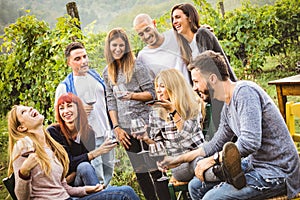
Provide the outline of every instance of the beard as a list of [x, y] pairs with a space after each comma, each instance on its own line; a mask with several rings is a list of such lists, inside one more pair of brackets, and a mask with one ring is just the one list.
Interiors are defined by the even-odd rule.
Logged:
[[211, 103], [211, 99], [209, 94], [209, 90], [207, 89], [205, 90], [203, 91], [205, 92], [198, 92], [200, 91], [197, 92], [200, 97], [203, 101], [207, 103]]

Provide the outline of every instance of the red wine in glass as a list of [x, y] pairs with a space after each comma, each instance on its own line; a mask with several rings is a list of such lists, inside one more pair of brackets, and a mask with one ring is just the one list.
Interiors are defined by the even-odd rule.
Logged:
[[[132, 119], [131, 122], [131, 132], [132, 134], [141, 135], [145, 134], [146, 130], [146, 125], [143, 119], [142, 118], [138, 118], [136, 119]], [[143, 145], [143, 141], [144, 140], [140, 139], [140, 142], [142, 150], [139, 152], [137, 153], [139, 154], [148, 153], [148, 151], [144, 149]]]
[[[163, 143], [161, 142], [156, 142], [158, 143], [149, 144], [149, 156], [154, 158], [155, 160], [159, 162], [162, 161], [167, 154], [166, 155], [166, 150]], [[162, 176], [158, 179], [156, 180], [159, 181], [164, 181], [169, 179], [162, 171]]]

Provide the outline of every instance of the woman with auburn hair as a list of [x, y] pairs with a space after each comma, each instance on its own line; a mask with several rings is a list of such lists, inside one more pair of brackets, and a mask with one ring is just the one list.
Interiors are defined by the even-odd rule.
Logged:
[[[70, 162], [69, 166], [69, 170], [66, 177], [67, 183], [73, 186], [95, 185], [99, 182], [94, 168], [91, 164], [90, 161], [99, 156], [108, 152], [118, 144], [112, 144], [110, 139], [105, 140], [101, 146], [95, 149], [95, 134], [91, 126], [89, 126], [86, 112], [85, 112], [83, 104], [79, 97], [78, 97], [72, 93], [65, 93], [59, 97], [55, 106], [55, 118], [58, 123], [50, 126], [47, 129], [51, 136], [64, 147], [68, 154]], [[107, 166], [112, 164], [106, 163]]]
[[[142, 190], [144, 195], [147, 200], [156, 200], [158, 198], [162, 200], [170, 199], [170, 195], [168, 189], [168, 181], [159, 182], [157, 181], [161, 176], [161, 172], [157, 169], [156, 162], [150, 158], [148, 154], [137, 154], [141, 151], [142, 147], [139, 141], [131, 135], [130, 124], [131, 120], [139, 118], [143, 119], [148, 125], [150, 108], [144, 103], [155, 98], [155, 94], [153, 80], [151, 79], [149, 70], [136, 61], [127, 36], [124, 30], [120, 28], [114, 28], [107, 35], [105, 43], [105, 56], [107, 64], [103, 72], [103, 75], [106, 86], [107, 102], [109, 113], [113, 124], [113, 128], [119, 141], [126, 150], [131, 163], [137, 177], [137, 180]], [[118, 97], [118, 89], [122, 85], [125, 89], [124, 96]], [[146, 150], [148, 148], [147, 144], [143, 142], [143, 146]]]
[[[179, 71], [175, 69], [168, 69], [166, 70], [162, 70], [155, 78], [155, 84], [156, 94], [159, 101], [155, 103], [149, 117], [149, 125], [151, 129], [150, 134], [150, 138], [145, 135], [142, 139], [147, 143], [152, 143], [163, 142], [169, 156], [176, 156], [198, 148], [204, 141], [204, 137], [202, 133], [202, 127], [201, 125], [205, 114], [204, 109], [204, 103], [195, 92]], [[172, 175], [176, 180], [186, 182], [190, 181], [194, 176], [194, 168], [196, 165], [196, 158], [194, 162], [188, 163], [184, 163], [172, 170]]]
[[12, 108], [8, 115], [9, 145], [9, 153], [10, 157], [8, 173], [9, 175], [13, 173], [15, 174], [15, 193], [18, 199], [22, 200], [29, 199], [63, 199], [72, 200], [73, 198], [86, 200], [89, 199], [99, 199], [103, 200], [107, 199], [130, 200], [137, 200], [139, 199], [132, 189], [126, 192], [113, 189], [115, 187], [104, 189], [103, 185], [98, 184], [93, 186], [72, 187], [67, 184], [65, 177], [68, 171], [69, 161], [67, 153], [61, 145], [53, 139], [43, 126], [44, 118], [38, 111], [30, 107], [19, 105]]

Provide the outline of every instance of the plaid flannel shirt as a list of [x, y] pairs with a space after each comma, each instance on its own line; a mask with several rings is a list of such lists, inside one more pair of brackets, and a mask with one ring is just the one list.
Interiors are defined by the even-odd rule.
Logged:
[[156, 142], [163, 142], [167, 150], [169, 156], [174, 156], [179, 155], [184, 153], [198, 148], [205, 141], [204, 137], [200, 123], [202, 116], [200, 111], [197, 117], [183, 122], [183, 128], [179, 131], [176, 126], [174, 120], [166, 121], [159, 117], [156, 111], [152, 110], [150, 113], [149, 118], [150, 134], [150, 138]]

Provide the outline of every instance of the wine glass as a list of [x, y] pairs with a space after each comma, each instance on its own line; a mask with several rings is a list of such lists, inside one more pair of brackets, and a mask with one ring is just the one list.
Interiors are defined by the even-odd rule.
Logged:
[[[105, 132], [106, 138], [107, 138], [111, 139], [111, 143], [113, 144], [115, 143], [119, 144], [119, 143], [116, 138], [113, 132], [113, 130], [106, 130]], [[116, 163], [120, 161], [120, 160], [115, 158], [115, 151], [113, 154], [113, 160], [110, 160], [109, 163]]]
[[95, 87], [91, 86], [93, 85], [88, 85], [88, 86], [84, 94], [83, 99], [84, 103], [86, 103], [88, 105], [94, 105], [92, 104], [96, 103], [96, 96]]
[[88, 117], [89, 121], [94, 119], [93, 104], [97, 103], [96, 102], [96, 96], [95, 87], [93, 87], [90, 85], [88, 85], [85, 91], [85, 92], [82, 97], [83, 103], [88, 104], [86, 105], [92, 106], [91, 108], [87, 110]]
[[113, 91], [116, 98], [121, 99], [128, 94], [127, 88], [126, 88], [124, 84], [119, 84], [114, 86], [113, 87]]
[[129, 100], [127, 99], [123, 99], [124, 96], [128, 95], [128, 91], [126, 87], [122, 82], [121, 84], [120, 84], [113, 86], [113, 90], [114, 96], [118, 99], [123, 100], [123, 104], [124, 103], [126, 108], [126, 112], [122, 113], [125, 115], [128, 115], [132, 112], [130, 111], [129, 110]]
[[[150, 157], [154, 157], [156, 161], [160, 162], [161, 161], [162, 161], [167, 154], [166, 151], [165, 147], [163, 143], [164, 142], [156, 142], [158, 143], [149, 144], [149, 155]], [[159, 181], [163, 181], [168, 180], [168, 178], [162, 171], [162, 176], [158, 179], [156, 180]]]
[[[145, 134], [146, 130], [146, 125], [143, 119], [142, 118], [138, 118], [136, 119], [132, 119], [131, 122], [131, 133], [136, 135], [138, 135], [136, 136]], [[140, 154], [147, 153], [148, 151], [144, 149], [143, 145], [143, 141], [144, 140], [140, 139], [140, 142], [142, 150], [139, 152], [137, 153]]]

